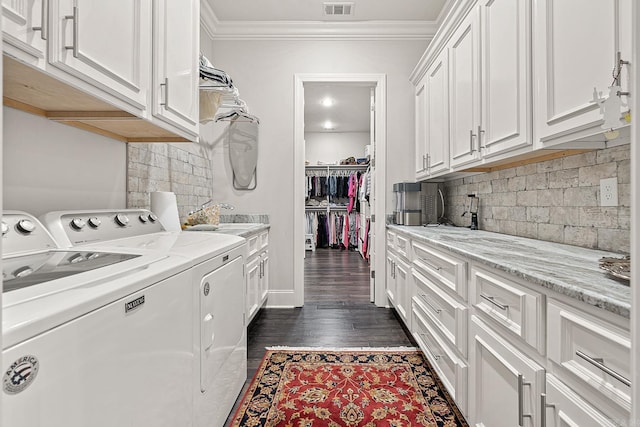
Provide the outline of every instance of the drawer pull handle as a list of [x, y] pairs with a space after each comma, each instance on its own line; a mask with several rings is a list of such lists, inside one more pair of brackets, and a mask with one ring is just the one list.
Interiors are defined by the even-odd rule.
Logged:
[[420, 295], [422, 299], [436, 314], [440, 314], [442, 311], [442, 309], [437, 308], [428, 301], [427, 296], [426, 294], [422, 294]]
[[480, 294], [480, 297], [486, 300], [502, 310], [506, 310], [510, 307], [507, 305], [505, 305], [495, 301], [495, 297], [491, 296], [483, 295], [485, 294]]
[[531, 382], [525, 382], [522, 374], [518, 374], [518, 422], [520, 427], [524, 427], [524, 418], [532, 418], [532, 414], [524, 414], [524, 386], [531, 386]]
[[420, 258], [420, 260], [424, 262], [427, 266], [437, 271], [439, 271], [443, 268], [441, 267], [435, 266], [429, 262], [428, 261], [428, 260], [424, 258]]
[[609, 375], [613, 377], [627, 386], [631, 388], [631, 381], [622, 375], [616, 372], [607, 366], [603, 364], [603, 359], [599, 358], [593, 358], [581, 351], [577, 349], [576, 355], [604, 372]]
[[555, 408], [556, 405], [547, 403], [546, 399], [547, 397], [545, 393], [542, 393], [541, 396], [540, 400], [541, 404], [541, 422], [540, 427], [546, 427], [546, 409], [549, 408]]
[[423, 342], [425, 346], [429, 352], [433, 356], [435, 360], [439, 360], [440, 358], [440, 356], [435, 353], [429, 346], [427, 343], [426, 334], [424, 333], [420, 333], [420, 337], [421, 335], [423, 338]]

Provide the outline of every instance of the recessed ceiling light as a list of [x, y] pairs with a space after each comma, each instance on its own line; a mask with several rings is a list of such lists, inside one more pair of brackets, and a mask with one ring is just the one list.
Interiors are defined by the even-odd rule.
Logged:
[[331, 121], [328, 120], [324, 122], [323, 127], [326, 130], [332, 130], [336, 127], [335, 126]]
[[330, 107], [334, 105], [334, 100], [328, 97], [326, 97], [322, 99], [321, 104], [325, 107]]

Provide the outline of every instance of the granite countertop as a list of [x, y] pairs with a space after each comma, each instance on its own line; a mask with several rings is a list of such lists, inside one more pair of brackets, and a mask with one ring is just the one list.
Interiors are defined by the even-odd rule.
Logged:
[[621, 254], [538, 240], [479, 230], [446, 226], [430, 227], [387, 225], [388, 229], [411, 235], [411, 237], [450, 252], [517, 276], [532, 284], [536, 284], [572, 298], [603, 309], [626, 318], [630, 317], [631, 290], [629, 285], [612, 278], [607, 272], [599, 268], [598, 260], [602, 257], [621, 257]]
[[237, 223], [220, 223], [220, 227], [215, 232], [226, 234], [230, 234], [235, 235], [246, 238], [259, 233], [270, 228], [270, 224], [258, 223], [241, 223], [236, 226]]

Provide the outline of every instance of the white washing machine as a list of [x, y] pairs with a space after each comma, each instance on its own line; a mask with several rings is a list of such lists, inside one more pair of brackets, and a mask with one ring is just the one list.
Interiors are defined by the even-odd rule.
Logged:
[[75, 211], [53, 212], [43, 216], [42, 220], [62, 246], [77, 248], [97, 247], [106, 250], [153, 253], [163, 254], [188, 260], [191, 282], [184, 285], [184, 292], [192, 296], [191, 318], [193, 325], [193, 369], [192, 384], [193, 406], [193, 424], [180, 424], [198, 427], [214, 427], [223, 425], [243, 386], [247, 375], [247, 359], [244, 264], [246, 259], [246, 240], [238, 236], [200, 232], [165, 232], [151, 211], [136, 209], [115, 211]]
[[129, 250], [108, 251], [97, 248], [61, 248], [37, 220], [28, 214], [14, 211], [3, 213], [2, 229], [3, 259], [3, 297], [2, 420], [4, 426], [18, 427], [155, 426], [190, 426], [194, 401], [192, 390], [194, 350], [193, 342], [194, 324], [190, 315], [193, 308], [193, 296], [184, 290], [193, 280], [189, 261], [157, 252]]
[[[95, 258], [94, 253], [130, 254], [132, 258], [66, 279], [56, 279], [8, 291], [4, 295], [3, 343], [4, 371], [30, 373], [24, 381], [30, 384], [20, 390], [5, 390], [3, 417], [6, 426], [214, 426], [223, 424], [246, 378], [246, 330], [244, 316], [244, 262], [246, 250], [244, 239], [233, 236], [194, 233], [166, 232], [151, 212], [143, 210], [81, 211], [51, 213], [42, 217], [63, 250]], [[17, 221], [6, 219], [8, 230], [16, 228]], [[29, 356], [41, 354], [32, 362]], [[65, 287], [61, 280], [72, 280]], [[25, 320], [32, 328], [22, 327]]]

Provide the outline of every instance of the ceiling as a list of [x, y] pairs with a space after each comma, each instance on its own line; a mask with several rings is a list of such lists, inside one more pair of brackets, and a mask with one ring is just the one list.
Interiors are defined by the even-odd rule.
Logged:
[[[437, 21], [440, 13], [447, 0], [348, 0], [349, 3], [353, 3], [353, 13], [351, 17], [328, 17], [324, 15], [323, 0], [207, 0], [219, 21], [325, 21], [330, 20], [373, 21]], [[338, 0], [330, 0], [327, 2], [334, 3]]]
[[[305, 106], [304, 110], [305, 132], [370, 132], [370, 95], [371, 85], [350, 83], [304, 83], [304, 90]], [[333, 103], [329, 108], [321, 103], [326, 98], [332, 99]], [[326, 129], [322, 126], [328, 121], [332, 123], [332, 129]]]

